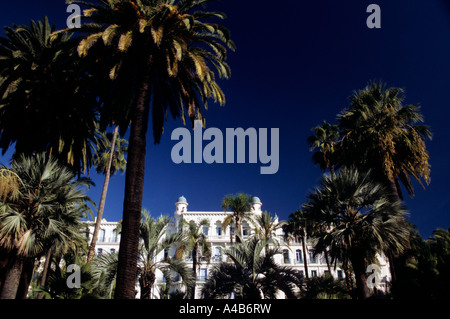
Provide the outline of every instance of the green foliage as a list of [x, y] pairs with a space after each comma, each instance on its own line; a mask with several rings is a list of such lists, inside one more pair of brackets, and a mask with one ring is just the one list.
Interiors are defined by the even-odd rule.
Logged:
[[332, 276], [326, 275], [322, 277], [315, 277], [305, 280], [301, 288], [300, 298], [303, 299], [350, 299], [351, 297], [349, 292], [347, 288], [344, 283], [340, 280], [335, 280]]
[[5, 37], [0, 37], [0, 144], [3, 154], [15, 143], [15, 154], [31, 155], [35, 153], [48, 151], [75, 172], [79, 173], [88, 169], [92, 163], [97, 137], [95, 127], [95, 120], [98, 110], [97, 93], [92, 90], [95, 86], [86, 69], [84, 62], [78, 58], [73, 49], [74, 43], [69, 32], [52, 33], [56, 30], [45, 17], [43, 21], [31, 21], [29, 25], [14, 25], [13, 28], [5, 27]]
[[260, 299], [264, 298], [271, 299], [275, 298], [278, 291], [284, 292], [288, 298], [296, 298], [296, 287], [298, 288], [300, 284], [300, 273], [288, 267], [284, 267], [275, 263], [274, 256], [281, 252], [277, 249], [266, 249], [268, 242], [264, 240], [254, 237], [245, 242], [239, 243], [225, 252], [231, 262], [222, 262], [217, 265], [215, 265], [202, 291], [204, 298], [209, 299], [229, 298], [232, 293], [236, 299]]
[[323, 172], [327, 169], [333, 172], [337, 162], [337, 156], [338, 154], [337, 149], [339, 146], [338, 140], [339, 138], [339, 129], [337, 125], [332, 125], [325, 121], [320, 125], [313, 128], [314, 135], [308, 137], [307, 142], [311, 152], [312, 151], [316, 150], [312, 157], [314, 165], [318, 165]]
[[388, 180], [395, 181], [397, 195], [402, 197], [399, 185], [399, 180], [404, 185], [409, 194], [413, 197], [414, 191], [410, 175], [422, 185], [430, 183], [430, 172], [429, 155], [426, 148], [425, 139], [431, 139], [432, 134], [428, 127], [419, 123], [425, 122], [419, 105], [403, 105], [405, 98], [404, 90], [400, 88], [386, 88], [386, 84], [375, 82], [370, 82], [367, 87], [353, 94], [350, 99], [350, 106], [338, 115], [338, 123], [342, 137], [341, 144], [341, 157], [343, 165], [356, 167], [362, 171], [372, 170], [380, 182], [384, 183]]
[[93, 259], [91, 268], [92, 278], [96, 281], [97, 289], [98, 294], [102, 297], [108, 299], [112, 299], [114, 296], [114, 292], [116, 281], [117, 268], [118, 260], [118, 252], [113, 253], [105, 253], [98, 256]]
[[154, 283], [156, 278], [155, 274], [157, 269], [163, 272], [167, 284], [169, 284], [175, 281], [176, 274], [179, 274], [182, 279], [185, 286], [190, 288], [194, 283], [192, 272], [181, 258], [180, 254], [176, 252], [174, 259], [169, 256], [161, 260], [153, 258], [165, 250], [169, 251], [171, 249], [181, 250], [187, 241], [186, 234], [178, 232], [171, 234], [167, 232], [168, 225], [171, 221], [169, 217], [164, 216], [154, 219], [148, 212], [144, 210], [140, 230], [140, 236], [142, 240], [139, 251], [141, 261], [138, 266], [139, 280], [141, 288], [141, 298], [144, 299], [150, 298], [150, 291]]
[[393, 292], [393, 297], [404, 299], [410, 298], [441, 299], [448, 299], [450, 295], [448, 289], [450, 282], [450, 231], [439, 228], [433, 231], [433, 237], [423, 240], [415, 226], [410, 225], [411, 240], [411, 244], [408, 250], [396, 264], [398, 271], [398, 283]]
[[308, 219], [314, 223], [315, 227], [322, 226], [323, 233], [316, 232], [314, 235], [325, 241], [331, 248], [334, 256], [343, 260], [349, 252], [357, 245], [365, 250], [365, 257], [369, 260], [373, 259], [376, 253], [392, 249], [396, 253], [402, 252], [407, 245], [408, 235], [403, 223], [403, 217], [406, 213], [405, 208], [398, 202], [392, 202], [389, 198], [385, 188], [381, 185], [373, 181], [370, 173], [360, 173], [354, 169], [342, 168], [337, 175], [325, 175], [321, 178], [320, 187], [307, 196], [308, 200], [304, 207]]
[[[249, 194], [240, 193], [235, 195], [231, 194], [226, 195], [222, 202], [221, 206], [224, 211], [231, 210], [232, 213], [227, 216], [222, 223], [224, 228], [225, 229], [231, 225], [234, 221], [236, 236], [237, 234], [236, 240], [239, 241], [242, 233], [241, 231], [242, 221], [247, 220], [252, 221], [252, 215], [250, 212], [250, 208], [252, 198]], [[230, 231], [230, 239], [232, 243], [233, 237]]]
[[[102, 60], [101, 71], [106, 88], [102, 98], [103, 104], [101, 121], [103, 126], [113, 122], [120, 124], [122, 136], [131, 121], [131, 109], [141, 94], [147, 94], [146, 103], [152, 104], [153, 132], [155, 143], [159, 143], [164, 123], [169, 112], [175, 119], [181, 117], [184, 123], [187, 114], [193, 123], [196, 118], [203, 119], [200, 107], [202, 103], [207, 109], [207, 100], [211, 98], [222, 105], [225, 101], [225, 96], [216, 81], [213, 69], [222, 78], [229, 78], [231, 71], [225, 60], [227, 47], [234, 50], [235, 46], [230, 37], [230, 32], [219, 24], [208, 22], [211, 18], [225, 19], [224, 13], [203, 11], [207, 1], [197, 1], [193, 0], [181, 1], [150, 0], [132, 1], [127, 0], [111, 1], [81, 1], [75, 0], [67, 2], [87, 5], [88, 9], [84, 11], [82, 20], [86, 21], [79, 31], [88, 34], [79, 41], [78, 52], [80, 56], [97, 60], [101, 54]], [[143, 80], [148, 82], [147, 92], [141, 92], [139, 84], [137, 88], [135, 83], [143, 84]]]
[[274, 216], [269, 212], [265, 211], [261, 213], [261, 215], [254, 218], [255, 223], [256, 222], [254, 230], [255, 236], [259, 236], [259, 238], [268, 240], [271, 238], [277, 238], [273, 235], [275, 235], [277, 230], [282, 228], [285, 223], [278, 221], [278, 216]]
[[[91, 264], [84, 262], [82, 257], [72, 254], [65, 254], [62, 259], [54, 259], [52, 268], [50, 266], [47, 283], [45, 287], [35, 287], [33, 290], [32, 297], [41, 291], [45, 299], [97, 299], [102, 298], [98, 290], [103, 287], [98, 285], [98, 281], [94, 277], [91, 270]], [[69, 287], [67, 281], [73, 272], [67, 272], [67, 267], [72, 264], [79, 265], [80, 275], [80, 287]]]
[[[95, 163], [97, 173], [105, 174], [110, 156], [111, 150], [112, 137], [113, 133], [108, 132], [108, 133], [103, 132], [101, 135], [101, 139], [99, 139], [99, 144], [98, 148], [96, 152]], [[128, 150], [128, 141], [123, 138], [117, 137], [115, 143], [113, 157], [110, 170], [112, 176], [119, 171], [124, 172], [127, 164], [126, 157]]]
[[[319, 187], [307, 196], [308, 200], [304, 207], [306, 218], [313, 223], [315, 230], [312, 234], [316, 241], [314, 246], [318, 251], [328, 248], [332, 261], [339, 260], [346, 264], [350, 262], [355, 272], [357, 283], [361, 298], [367, 298], [368, 291], [364, 278], [366, 265], [375, 262], [377, 253], [389, 252], [397, 255], [404, 252], [408, 244], [409, 234], [405, 228], [404, 217], [406, 211], [399, 201], [393, 202], [387, 191], [381, 184], [374, 182], [370, 173], [361, 173], [354, 169], [349, 169], [344, 167], [337, 174], [325, 175], [321, 178]], [[361, 294], [364, 289], [364, 296]]]
[[73, 173], [53, 159], [49, 159], [43, 154], [39, 154], [31, 158], [21, 155], [12, 162], [11, 170], [21, 181], [19, 190], [20, 194], [17, 198], [10, 197], [0, 204], [0, 244], [2, 248], [25, 257], [37, 257], [44, 253], [51, 246], [59, 245], [65, 247], [74, 247], [77, 242], [84, 241], [80, 234], [81, 224], [80, 218], [90, 210], [88, 203], [95, 205], [86, 194], [79, 187], [89, 186], [93, 183], [87, 178], [75, 179]]

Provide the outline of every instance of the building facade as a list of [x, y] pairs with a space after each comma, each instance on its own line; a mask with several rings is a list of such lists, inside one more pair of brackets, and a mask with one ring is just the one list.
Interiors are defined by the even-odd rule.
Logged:
[[[226, 261], [225, 250], [230, 247], [230, 232], [235, 233], [234, 224], [224, 229], [223, 222], [231, 212], [217, 211], [189, 211], [187, 199], [181, 195], [175, 203], [174, 222], [169, 225], [168, 233], [177, 232], [182, 226], [182, 220], [189, 222], [193, 221], [198, 224], [203, 220], [208, 220], [209, 224], [201, 229], [211, 246], [209, 259], [202, 255], [199, 259], [199, 265], [197, 269], [196, 298], [201, 298], [201, 290], [215, 264]], [[279, 242], [281, 254], [275, 255], [275, 262], [280, 265], [292, 267], [305, 275], [305, 256], [309, 277], [323, 276], [329, 271], [334, 278], [345, 280], [345, 272], [335, 264], [328, 266], [323, 254], [314, 255], [314, 249], [307, 240], [306, 254], [304, 254], [301, 242], [293, 241], [285, 242], [283, 230], [279, 228], [271, 238]], [[121, 235], [117, 233], [117, 222], [102, 221], [96, 248], [97, 254], [118, 252]], [[379, 290], [386, 291], [391, 278], [387, 260], [382, 256], [378, 256], [380, 271], [381, 269]], [[254, 235], [255, 225], [245, 219], [242, 223], [242, 236], [244, 240]], [[166, 282], [162, 272], [156, 271], [156, 283], [153, 288], [152, 295], [156, 299], [159, 295], [159, 289]], [[255, 217], [262, 214], [262, 203], [258, 197], [252, 197], [251, 212]], [[165, 251], [155, 257], [159, 260], [163, 260], [168, 254], [173, 255], [175, 251]], [[186, 256], [186, 263], [192, 268], [192, 256]], [[181, 282], [174, 285], [173, 289], [181, 289]], [[93, 232], [93, 223], [89, 227], [91, 237]], [[139, 297], [139, 290], [137, 285], [137, 297]], [[281, 293], [280, 298], [284, 298]]]

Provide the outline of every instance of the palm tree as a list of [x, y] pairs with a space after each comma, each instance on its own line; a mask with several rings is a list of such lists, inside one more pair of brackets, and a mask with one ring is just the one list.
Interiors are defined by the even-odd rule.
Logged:
[[241, 225], [243, 220], [252, 220], [252, 215], [250, 212], [250, 207], [252, 198], [249, 194], [240, 193], [236, 195], [230, 194], [226, 195], [222, 202], [221, 206], [224, 211], [231, 210], [232, 213], [227, 216], [222, 223], [225, 230], [234, 221], [235, 228], [235, 232], [238, 236], [233, 236], [233, 233], [230, 229], [230, 243], [233, 244], [233, 237], [236, 237], [236, 241], [236, 242], [240, 242], [241, 230]]
[[339, 129], [337, 125], [332, 125], [325, 121], [324, 120], [322, 124], [313, 128], [314, 135], [307, 137], [307, 142], [311, 152], [315, 150], [317, 151], [313, 154], [313, 162], [315, 165], [319, 165], [321, 170], [325, 172], [328, 168], [332, 174], [334, 172], [337, 161], [336, 157], [338, 153], [336, 149], [339, 145], [338, 141], [339, 135]]
[[372, 170], [380, 182], [390, 189], [394, 200], [403, 199], [399, 181], [404, 185], [409, 195], [414, 196], [414, 190], [410, 175], [422, 185], [430, 183], [430, 173], [429, 156], [426, 148], [425, 139], [431, 139], [432, 134], [427, 126], [420, 125], [424, 120], [418, 105], [403, 105], [405, 98], [404, 90], [399, 88], [386, 88], [385, 84], [374, 82], [370, 82], [367, 87], [353, 94], [350, 99], [350, 106], [338, 115], [338, 124], [342, 134], [341, 151], [344, 166], [354, 166], [363, 171]]
[[[93, 184], [88, 178], [74, 179], [74, 173], [62, 166], [55, 160], [42, 154], [38, 154], [34, 157], [18, 156], [11, 164], [11, 171], [20, 179], [19, 196], [6, 198], [0, 205], [0, 247], [8, 256], [10, 266], [5, 269], [6, 274], [0, 294], [0, 298], [13, 299], [16, 295], [24, 264], [45, 254], [55, 244], [70, 246], [73, 239], [81, 237], [81, 230], [80, 212], [88, 210], [87, 202], [95, 205], [90, 199], [79, 187]], [[25, 292], [28, 287], [29, 281], [25, 286]]]
[[31, 21], [30, 25], [14, 25], [13, 28], [5, 27], [5, 37], [0, 37], [0, 146], [3, 154], [15, 143], [15, 156], [22, 154], [29, 155], [44, 152], [56, 158], [76, 172], [84, 171], [91, 166], [98, 137], [95, 128], [95, 121], [98, 111], [98, 107], [93, 80], [86, 71], [86, 66], [72, 49], [74, 43], [69, 32], [62, 32], [55, 36], [50, 36], [55, 29], [45, 16], [43, 21]]
[[306, 280], [305, 285], [301, 285], [301, 291], [300, 298], [303, 299], [350, 299], [351, 297], [348, 290], [343, 283], [339, 280], [333, 279], [333, 277], [329, 275], [326, 275], [322, 277], [315, 277]]
[[295, 298], [295, 288], [300, 286], [300, 274], [296, 271], [288, 267], [279, 266], [274, 260], [274, 255], [281, 253], [278, 249], [270, 248], [266, 253], [262, 252], [267, 245], [268, 241], [253, 237], [247, 241], [236, 244], [232, 249], [225, 251], [232, 263], [222, 262], [214, 267], [202, 291], [204, 297], [208, 299], [225, 298], [232, 296], [237, 299], [274, 299], [279, 291], [284, 292], [288, 298]]
[[93, 278], [97, 283], [97, 286], [102, 290], [98, 293], [103, 297], [109, 299], [113, 299], [116, 282], [118, 259], [118, 251], [113, 253], [108, 253], [102, 254], [93, 259], [92, 264], [91, 270]]
[[265, 211], [259, 216], [257, 216], [253, 219], [256, 223], [254, 230], [256, 236], [258, 236], [262, 239], [268, 240], [272, 238], [272, 239], [276, 240], [275, 234], [278, 229], [281, 229], [285, 222], [279, 222], [277, 215], [273, 216], [270, 212]]
[[423, 240], [417, 227], [408, 222], [407, 225], [410, 232], [409, 246], [406, 252], [400, 256], [397, 265], [397, 285], [391, 289], [391, 294], [393, 298], [399, 298], [403, 299], [412, 298], [428, 299], [443, 298], [448, 294], [447, 289], [449, 281], [441, 277], [438, 268], [438, 256], [446, 257], [441, 251], [437, 256], [432, 246], [434, 238]]
[[[39, 287], [44, 288], [47, 284], [48, 275], [51, 263], [53, 259], [61, 260], [65, 255], [74, 256], [81, 256], [87, 254], [87, 239], [80, 231], [82, 227], [81, 225], [74, 225], [77, 227], [73, 230], [69, 229], [66, 233], [71, 235], [69, 239], [63, 241], [59, 238], [48, 238], [45, 244], [46, 250], [42, 273], [41, 274], [39, 283]], [[75, 216], [82, 216], [81, 211], [84, 207], [79, 207], [79, 212], [76, 210], [72, 211]], [[36, 297], [38, 299], [43, 299], [43, 291], [39, 291]], [[27, 291], [24, 290], [24, 298], [25, 298]], [[72, 225], [68, 225], [69, 227], [73, 227]]]
[[[41, 287], [35, 288], [33, 292], [36, 292], [43, 295], [44, 299], [100, 299], [102, 295], [100, 295], [102, 287], [98, 286], [91, 269], [91, 264], [85, 262], [82, 257], [72, 253], [69, 253], [64, 255], [62, 259], [54, 259], [54, 265], [49, 270], [48, 282], [45, 287]], [[76, 265], [79, 267], [80, 281], [80, 287], [71, 287], [66, 283], [71, 274], [68, 270], [68, 265]]]
[[303, 258], [305, 273], [306, 278], [309, 279], [309, 274], [308, 270], [307, 257], [306, 253], [307, 249], [306, 243], [307, 239], [307, 234], [310, 233], [311, 222], [307, 217], [304, 211], [300, 210], [296, 210], [293, 214], [290, 214], [287, 223], [282, 226], [285, 238], [288, 240], [293, 237], [295, 241], [296, 240], [300, 239], [302, 244]]
[[355, 273], [358, 298], [368, 298], [370, 294], [367, 286], [366, 269], [367, 264], [374, 262], [377, 253], [391, 251], [396, 254], [403, 252], [407, 246], [408, 238], [408, 230], [401, 226], [406, 212], [398, 200], [393, 202], [389, 192], [380, 184], [373, 181], [370, 173], [360, 173], [356, 170], [344, 167], [336, 174], [322, 176], [320, 183], [320, 187], [308, 195], [308, 201], [304, 206], [305, 216], [322, 229], [326, 229], [329, 231], [314, 234], [330, 249], [331, 258], [343, 261], [349, 260]]
[[[143, 219], [141, 223], [140, 234], [142, 241], [140, 248], [140, 262], [138, 266], [139, 278], [139, 282], [141, 290], [141, 299], [150, 299], [151, 295], [151, 290], [155, 282], [157, 269], [163, 272], [165, 279], [171, 281], [173, 276], [172, 272], [179, 274], [182, 279], [185, 286], [189, 289], [193, 283], [193, 279], [191, 271], [182, 259], [181, 253], [183, 245], [186, 241], [186, 237], [184, 233], [179, 232], [171, 234], [167, 233], [167, 227], [170, 222], [170, 218], [166, 216], [162, 216], [157, 219], [152, 218], [146, 210], [143, 210]], [[175, 257], [171, 258], [169, 255], [169, 249], [176, 249]], [[158, 256], [162, 251], [168, 255], [159, 260]]]
[[190, 297], [195, 300], [196, 277], [197, 267], [199, 264], [199, 253], [208, 260], [211, 254], [211, 246], [207, 239], [202, 230], [204, 226], [209, 226], [209, 221], [206, 219], [202, 219], [198, 224], [193, 221], [187, 222], [183, 220], [182, 223], [188, 226], [187, 230], [185, 231], [186, 237], [186, 244], [182, 244], [180, 248], [192, 254], [192, 263], [193, 283], [191, 286]]
[[[405, 98], [404, 90], [400, 88], [387, 88], [384, 83], [372, 81], [362, 90], [353, 93], [350, 99], [350, 106], [338, 115], [338, 124], [342, 136], [340, 153], [343, 165], [355, 167], [362, 171], [372, 170], [376, 179], [390, 190], [393, 201], [403, 198], [400, 182], [404, 186], [410, 196], [415, 196], [411, 176], [423, 186], [430, 183], [430, 172], [429, 155], [425, 144], [426, 139], [431, 139], [432, 135], [430, 128], [419, 123], [425, 122], [419, 105], [403, 105]], [[397, 283], [395, 267], [397, 263], [395, 256], [388, 253], [392, 276], [393, 286]]]
[[145, 167], [146, 141], [149, 115], [151, 109], [154, 143], [159, 143], [168, 112], [175, 118], [181, 117], [184, 122], [186, 110], [193, 124], [195, 119], [203, 119], [201, 112], [201, 105], [207, 106], [207, 99], [212, 98], [221, 104], [225, 104], [225, 97], [215, 79], [214, 68], [220, 77], [228, 78], [231, 70], [225, 62], [227, 48], [235, 49], [228, 30], [219, 24], [201, 21], [208, 18], [226, 18], [223, 13], [201, 11], [209, 0], [142, 0], [138, 1], [126, 0], [101, 0], [88, 2], [78, 0], [67, 2], [88, 5], [83, 17], [92, 21], [78, 31], [90, 33], [80, 41], [78, 48], [79, 55], [106, 62], [110, 79], [108, 93], [102, 97], [104, 104], [101, 116], [102, 125], [107, 125], [113, 122], [120, 125], [122, 136], [131, 122], [125, 189], [123, 228], [119, 254], [119, 263], [116, 298], [133, 298], [136, 273], [139, 237], [138, 232], [141, 214]]
[[105, 178], [101, 196], [95, 225], [92, 239], [91, 241], [87, 258], [87, 262], [91, 262], [95, 255], [95, 249], [104, 209], [109, 182], [111, 174], [113, 175], [118, 171], [124, 172], [126, 165], [125, 155], [127, 151], [127, 141], [121, 138], [117, 138], [119, 126], [116, 126], [112, 134], [103, 134], [102, 142], [97, 152], [96, 161], [97, 172], [105, 174]]
[[[277, 216], [273, 216], [270, 212], [265, 211], [260, 214], [262, 215], [254, 217], [255, 223], [254, 234], [259, 238], [264, 240], [269, 241], [275, 245], [279, 246], [279, 239], [276, 235], [276, 231], [284, 226], [287, 222], [279, 222]], [[266, 251], [267, 253], [268, 246], [266, 246]]]

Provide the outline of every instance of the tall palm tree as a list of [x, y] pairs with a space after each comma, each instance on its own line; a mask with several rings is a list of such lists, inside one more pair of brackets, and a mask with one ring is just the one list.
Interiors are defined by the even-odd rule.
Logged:
[[250, 240], [236, 244], [233, 248], [226, 251], [226, 253], [232, 262], [222, 262], [214, 267], [202, 291], [204, 298], [210, 299], [219, 298], [225, 298], [229, 297], [233, 294], [236, 299], [274, 299], [279, 291], [284, 292], [288, 298], [295, 298], [295, 288], [300, 286], [300, 276], [298, 272], [288, 267], [279, 266], [274, 260], [274, 255], [281, 253], [277, 248], [271, 248], [266, 253], [262, 252], [267, 245], [267, 241], [253, 236]]
[[[428, 126], [422, 125], [424, 118], [420, 111], [420, 105], [404, 105], [405, 94], [403, 89], [394, 87], [388, 88], [384, 83], [372, 81], [362, 90], [353, 93], [350, 99], [350, 105], [338, 115], [338, 123], [342, 136], [340, 153], [343, 165], [355, 167], [363, 171], [372, 170], [376, 179], [388, 188], [394, 201], [399, 199], [403, 200], [403, 196], [400, 183], [404, 186], [410, 197], [415, 196], [411, 176], [423, 186], [430, 183], [430, 171], [429, 156], [426, 146], [426, 140], [433, 136]], [[396, 285], [397, 277], [395, 269], [396, 261], [396, 256], [388, 252], [387, 256], [389, 260], [394, 286]]]
[[[263, 211], [260, 216], [256, 216], [254, 219], [255, 222], [254, 235], [261, 239], [263, 239], [275, 245], [279, 246], [280, 244], [279, 239], [276, 235], [276, 231], [284, 226], [287, 222], [279, 222], [277, 216], [273, 216], [270, 212]], [[266, 246], [266, 251], [267, 253], [268, 246]]]
[[307, 236], [310, 232], [311, 222], [306, 215], [304, 211], [300, 210], [296, 210], [293, 214], [290, 214], [287, 223], [282, 226], [285, 238], [289, 241], [292, 237], [296, 240], [300, 239], [302, 246], [303, 260], [305, 272], [305, 278], [309, 279], [308, 265], [307, 260], [307, 246], [306, 244], [307, 240]]
[[222, 202], [221, 206], [224, 211], [231, 210], [232, 213], [227, 216], [222, 223], [225, 230], [228, 227], [234, 222], [235, 228], [235, 235], [230, 229], [230, 243], [233, 243], [233, 238], [236, 237], [236, 242], [240, 242], [241, 230], [242, 220], [252, 220], [252, 214], [250, 213], [251, 203], [252, 198], [249, 194], [240, 193], [236, 195], [230, 194], [226, 195]]
[[62, 245], [70, 245], [72, 240], [81, 236], [80, 207], [85, 212], [88, 208], [87, 203], [95, 205], [80, 187], [92, 185], [88, 178], [74, 179], [74, 173], [62, 166], [55, 160], [42, 154], [38, 154], [32, 158], [22, 155], [12, 161], [11, 169], [20, 179], [19, 195], [15, 198], [6, 198], [0, 205], [0, 248], [8, 254], [10, 266], [6, 268], [6, 274], [0, 294], [0, 298], [15, 299], [25, 261], [34, 260], [46, 253], [50, 245], [58, 242]]
[[338, 141], [339, 137], [339, 129], [337, 125], [332, 125], [325, 121], [324, 120], [322, 124], [313, 128], [314, 135], [312, 135], [307, 138], [307, 142], [310, 149], [310, 151], [315, 151], [312, 158], [315, 165], [319, 165], [320, 169], [325, 172], [328, 168], [333, 174], [337, 163], [337, 159], [336, 155], [339, 153], [336, 149], [339, 145]]
[[350, 99], [350, 106], [338, 115], [338, 124], [342, 134], [341, 155], [345, 166], [354, 166], [363, 171], [372, 170], [379, 181], [391, 190], [391, 194], [395, 200], [403, 198], [400, 186], [400, 181], [412, 197], [414, 194], [414, 189], [410, 177], [414, 178], [423, 186], [430, 182], [430, 173], [429, 156], [425, 143], [426, 139], [431, 139], [432, 135], [428, 127], [420, 124], [424, 121], [419, 105], [404, 105], [405, 96], [403, 88], [386, 88], [385, 84], [378, 82], [370, 82], [364, 89], [353, 93]]
[[100, 147], [97, 152], [96, 161], [97, 172], [105, 174], [105, 178], [99, 205], [96, 221], [90, 246], [87, 258], [87, 262], [91, 262], [95, 255], [95, 249], [104, 209], [109, 182], [111, 174], [113, 175], [118, 171], [124, 171], [126, 166], [126, 161], [125, 157], [127, 150], [127, 141], [122, 138], [117, 138], [119, 126], [116, 126], [112, 134], [108, 133], [108, 134], [103, 133], [102, 144], [101, 142]]
[[370, 173], [360, 173], [356, 170], [344, 167], [337, 174], [325, 175], [321, 178], [320, 185], [317, 189], [308, 195], [308, 201], [304, 206], [306, 217], [311, 220], [322, 229], [327, 229], [328, 232], [315, 233], [315, 236], [322, 236], [323, 243], [330, 248], [330, 254], [333, 259], [337, 258], [342, 261], [349, 259], [355, 274], [358, 298], [368, 298], [370, 294], [367, 284], [366, 267], [369, 263], [373, 263], [377, 253], [382, 253], [386, 251], [392, 251], [397, 254], [402, 252], [407, 246], [409, 231], [402, 226], [405, 210], [399, 201], [392, 201], [390, 194], [382, 185], [373, 181]]
[[211, 253], [211, 245], [208, 241], [206, 236], [203, 234], [202, 230], [204, 226], [209, 226], [209, 222], [206, 218], [197, 223], [194, 221], [187, 222], [183, 220], [183, 224], [187, 225], [187, 228], [185, 232], [187, 237], [186, 240], [186, 244], [182, 245], [182, 249], [192, 254], [192, 263], [193, 283], [191, 286], [190, 297], [195, 300], [196, 276], [197, 268], [199, 264], [199, 259], [200, 251], [202, 256], [207, 258], [209, 260]]
[[[141, 299], [151, 299], [151, 290], [155, 282], [157, 269], [163, 272], [165, 278], [171, 280], [172, 276], [172, 272], [179, 274], [183, 281], [183, 284], [189, 289], [193, 283], [193, 279], [191, 271], [183, 260], [181, 252], [183, 244], [187, 241], [184, 233], [180, 232], [169, 234], [167, 231], [167, 227], [170, 222], [170, 218], [166, 216], [162, 216], [157, 219], [152, 218], [147, 210], [143, 210], [143, 218], [140, 229], [140, 236], [142, 240], [140, 247], [140, 258], [141, 262], [138, 266], [139, 278], [139, 282], [141, 290]], [[176, 249], [175, 257], [171, 258], [168, 253], [164, 259], [159, 259], [158, 255], [165, 251], [169, 252], [170, 249]]]
[[30, 25], [15, 25], [11, 28], [5, 26], [5, 37], [0, 37], [0, 144], [3, 155], [14, 143], [16, 157], [20, 154], [30, 155], [46, 151], [79, 174], [91, 166], [98, 137], [95, 128], [95, 119], [98, 114], [98, 106], [92, 77], [86, 72], [86, 65], [76, 54], [73, 49], [74, 43], [69, 32], [61, 32], [56, 36], [50, 36], [55, 29], [45, 16], [43, 21], [31, 21]]
[[107, 64], [110, 80], [108, 94], [102, 97], [104, 105], [102, 109], [101, 120], [104, 126], [113, 122], [120, 124], [122, 136], [131, 122], [129, 142], [128, 162], [126, 173], [123, 225], [119, 254], [119, 263], [116, 298], [133, 298], [136, 273], [139, 236], [138, 232], [141, 214], [145, 167], [146, 141], [149, 116], [151, 110], [154, 141], [159, 143], [168, 112], [175, 118], [185, 119], [186, 111], [193, 125], [195, 119], [202, 119], [201, 106], [207, 107], [207, 100], [211, 98], [223, 105], [226, 99], [215, 78], [214, 69], [220, 77], [228, 78], [231, 70], [225, 62], [227, 48], [235, 49], [228, 30], [220, 25], [203, 20], [210, 18], [226, 18], [223, 13], [201, 11], [209, 0], [101, 0], [88, 2], [75, 0], [67, 2], [88, 5], [83, 16], [92, 22], [84, 25], [79, 31], [87, 31], [88, 35], [82, 39], [78, 47], [79, 54]]

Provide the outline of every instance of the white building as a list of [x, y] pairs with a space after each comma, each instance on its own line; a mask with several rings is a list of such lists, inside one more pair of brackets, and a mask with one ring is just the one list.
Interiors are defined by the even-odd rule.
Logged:
[[[96, 247], [96, 255], [100, 255], [104, 253], [113, 253], [118, 252], [120, 243], [120, 235], [117, 229], [118, 222], [110, 222], [105, 219], [102, 219], [99, 231], [98, 236]], [[88, 242], [90, 243], [92, 239], [93, 234], [96, 220], [93, 222], [88, 222], [89, 228], [89, 238]]]
[[[234, 233], [233, 224], [225, 230], [222, 225], [224, 219], [232, 212], [216, 211], [188, 211], [188, 203], [185, 197], [180, 196], [175, 204], [174, 223], [170, 224], [169, 233], [175, 232], [179, 229], [181, 220], [188, 222], [193, 221], [198, 223], [206, 218], [209, 222], [209, 226], [204, 226], [202, 230], [211, 245], [211, 258], [208, 260], [201, 258], [197, 272], [196, 298], [201, 298], [201, 290], [213, 266], [222, 261], [226, 261], [225, 256], [223, 252], [230, 246], [230, 231]], [[291, 267], [305, 273], [303, 248], [301, 242], [285, 242], [282, 230], [278, 229], [274, 237], [280, 242], [282, 254], [275, 255], [275, 260], [278, 264]], [[108, 222], [103, 219], [102, 221], [96, 248], [97, 254], [118, 252], [119, 247], [120, 237], [117, 233], [117, 222]], [[329, 271], [327, 264], [323, 255], [314, 256], [314, 251], [311, 245], [307, 244], [306, 260], [307, 264], [309, 277], [322, 276]], [[379, 256], [380, 267], [381, 271], [380, 277], [381, 283], [381, 290], [385, 291], [390, 280], [390, 276], [389, 265], [385, 258]], [[254, 234], [255, 225], [243, 220], [242, 225], [243, 236], [244, 240]], [[258, 197], [252, 197], [251, 212], [256, 216], [262, 214], [262, 203]], [[159, 286], [166, 282], [162, 273], [158, 271], [156, 275], [156, 284], [153, 289], [153, 295], [158, 297]], [[333, 278], [344, 279], [345, 275], [343, 270], [331, 264], [330, 269]], [[164, 255], [171, 252], [162, 252], [157, 258], [163, 259]], [[192, 258], [187, 257], [186, 261], [188, 265], [192, 265]], [[89, 225], [91, 237], [92, 236], [94, 224]]]

